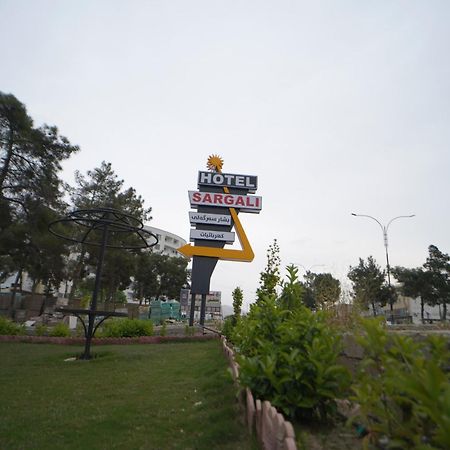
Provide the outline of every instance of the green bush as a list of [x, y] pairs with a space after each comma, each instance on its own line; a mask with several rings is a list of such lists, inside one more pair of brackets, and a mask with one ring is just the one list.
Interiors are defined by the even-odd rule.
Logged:
[[228, 341], [232, 342], [233, 340], [233, 335], [235, 327], [236, 322], [234, 316], [227, 316], [224, 320], [221, 329], [221, 333], [225, 336]]
[[105, 323], [102, 334], [103, 337], [128, 337], [149, 336], [153, 336], [153, 323], [149, 320], [127, 319], [118, 319], [116, 320], [111, 320]]
[[325, 314], [321, 312], [315, 313], [300, 304], [294, 311], [287, 310], [273, 297], [269, 296], [252, 306], [250, 313], [241, 319], [234, 330], [233, 337], [238, 353], [237, 358], [240, 365], [240, 381], [243, 386], [249, 387], [256, 397], [270, 402], [287, 416], [325, 419], [336, 411], [335, 399], [343, 396], [349, 387], [350, 375], [347, 369], [336, 362], [341, 348], [340, 338], [327, 323]]
[[23, 325], [20, 325], [10, 320], [3, 317], [0, 317], [0, 335], [21, 335], [25, 334], [25, 329]]
[[47, 333], [48, 335], [48, 329], [46, 325], [42, 324], [38, 324], [35, 328], [35, 335], [38, 336], [45, 336]]
[[56, 337], [70, 337], [71, 335], [69, 327], [65, 324], [61, 322], [60, 322], [51, 329], [49, 333], [49, 336]]
[[195, 327], [187, 325], [185, 325], [185, 335], [188, 336], [194, 336], [195, 334]]
[[167, 335], [167, 325], [165, 321], [163, 321], [162, 324], [160, 331], [160, 336], [164, 336], [163, 337]]
[[378, 320], [367, 320], [363, 322], [364, 334], [358, 339], [366, 352], [353, 390], [355, 394], [353, 398], [360, 406], [360, 412], [353, 420], [363, 425], [367, 430], [366, 445], [372, 443], [376, 445], [384, 441], [385, 448], [396, 449], [421, 449], [426, 450], [450, 448], [450, 357], [448, 341], [442, 337], [432, 336], [421, 342], [415, 341], [409, 337], [396, 334], [389, 335]]

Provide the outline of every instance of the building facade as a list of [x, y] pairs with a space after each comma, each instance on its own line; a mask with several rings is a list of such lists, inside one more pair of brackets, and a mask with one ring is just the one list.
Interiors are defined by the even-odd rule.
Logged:
[[144, 229], [156, 235], [158, 239], [158, 243], [152, 248], [153, 252], [162, 254], [168, 256], [174, 257], [175, 256], [182, 257], [182, 255], [176, 250], [187, 243], [183, 238], [175, 234], [155, 227], [149, 226], [144, 226]]
[[[221, 291], [211, 291], [206, 297], [206, 304], [205, 317], [207, 320], [211, 320], [215, 319], [222, 320], [223, 317], [221, 301]], [[180, 295], [180, 304], [181, 314], [183, 318], [189, 318], [190, 314], [191, 300], [191, 293], [189, 289], [182, 289]], [[200, 320], [201, 299], [201, 295], [197, 295], [195, 301], [194, 320]]]

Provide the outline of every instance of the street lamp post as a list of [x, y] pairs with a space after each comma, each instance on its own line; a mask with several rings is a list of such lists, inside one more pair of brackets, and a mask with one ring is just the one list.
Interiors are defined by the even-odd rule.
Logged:
[[[411, 218], [415, 216], [415, 214], [409, 215], [403, 215], [392, 218], [385, 226], [378, 220], [376, 218], [369, 215], [351, 213], [352, 216], [359, 217], [364, 217], [369, 218], [377, 222], [382, 230], [383, 234], [384, 248], [385, 246], [386, 264], [389, 290], [391, 290], [390, 269], [389, 257], [388, 252], [388, 230], [391, 223], [396, 220], [402, 218]], [[393, 319], [393, 302], [390, 296], [390, 302], [391, 322]]]

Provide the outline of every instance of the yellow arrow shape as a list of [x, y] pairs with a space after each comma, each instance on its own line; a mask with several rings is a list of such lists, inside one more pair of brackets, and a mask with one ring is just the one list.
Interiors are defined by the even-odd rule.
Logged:
[[[178, 252], [189, 258], [196, 256], [214, 257], [225, 260], [251, 262], [254, 258], [254, 253], [238, 217], [237, 211], [233, 208], [229, 208], [234, 224], [235, 230], [242, 248], [241, 250], [219, 248], [200, 246], [192, 246], [191, 244], [187, 244], [177, 249]], [[229, 194], [229, 189], [224, 186], [224, 192]], [[220, 174], [220, 169], [218, 171]]]

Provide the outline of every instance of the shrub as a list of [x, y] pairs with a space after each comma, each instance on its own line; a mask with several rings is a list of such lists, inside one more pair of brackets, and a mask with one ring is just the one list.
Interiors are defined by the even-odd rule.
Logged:
[[3, 317], [0, 317], [0, 335], [21, 335], [25, 334], [25, 329], [23, 325], [20, 325], [10, 320]]
[[358, 339], [366, 352], [354, 388], [354, 400], [360, 404], [360, 412], [352, 421], [358, 421], [367, 429], [366, 444], [384, 441], [386, 448], [401, 449], [450, 449], [450, 354], [447, 341], [442, 337], [432, 336], [421, 342], [415, 341], [409, 337], [396, 334], [389, 335], [378, 320], [367, 320], [363, 322], [365, 334]]
[[160, 331], [160, 336], [166, 336], [167, 334], [167, 325], [165, 321], [163, 321], [162, 324]]
[[65, 324], [61, 322], [60, 322], [51, 329], [49, 333], [49, 336], [56, 337], [70, 337], [71, 335], [69, 327]]
[[187, 325], [185, 325], [185, 335], [188, 336], [194, 336], [195, 334], [195, 327]]
[[47, 333], [48, 335], [48, 329], [46, 325], [42, 324], [38, 324], [35, 328], [35, 335], [38, 336], [45, 336]]
[[221, 329], [221, 333], [225, 336], [228, 341], [233, 342], [233, 334], [236, 322], [234, 316], [227, 316], [224, 320]]
[[103, 330], [102, 337], [128, 337], [149, 336], [153, 336], [153, 323], [149, 320], [127, 319], [119, 319], [115, 320], [111, 320], [105, 323]]
[[344, 395], [349, 386], [350, 375], [347, 369], [336, 363], [340, 350], [340, 338], [327, 323], [325, 313], [315, 313], [300, 304], [294, 311], [284, 309], [273, 297], [269, 296], [256, 305], [252, 305], [250, 313], [237, 324], [233, 336], [238, 352], [237, 358], [240, 365], [240, 381], [243, 386], [249, 387], [256, 397], [270, 402], [288, 416], [325, 419], [336, 411], [335, 399]]

